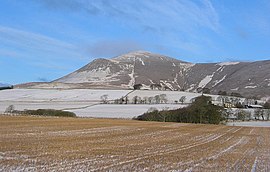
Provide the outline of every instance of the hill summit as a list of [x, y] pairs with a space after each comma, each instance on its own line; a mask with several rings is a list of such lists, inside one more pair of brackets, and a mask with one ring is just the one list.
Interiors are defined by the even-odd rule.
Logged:
[[195, 92], [199, 89], [205, 88], [209, 89], [211, 93], [217, 93], [220, 91], [225, 91], [229, 93], [236, 92], [248, 96], [256, 96], [261, 97], [270, 95], [270, 60], [253, 62], [234, 62], [206, 63], [194, 64], [166, 56], [143, 51], [137, 51], [107, 59], [101, 58], [95, 60], [76, 71], [61, 78], [54, 81], [54, 83], [79, 84], [84, 87], [95, 88], [120, 88], [127, 89], [132, 88], [137, 84], [142, 84], [144, 89], [150, 89], [151, 85], [156, 85], [160, 89], [178, 90]]

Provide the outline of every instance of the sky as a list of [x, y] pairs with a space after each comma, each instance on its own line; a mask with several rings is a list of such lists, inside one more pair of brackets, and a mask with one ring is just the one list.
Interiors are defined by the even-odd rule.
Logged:
[[270, 0], [251, 1], [241, 0], [126, 0], [0, 0], [0, 83], [19, 84], [18, 83], [51, 81], [56, 79], [76, 70], [97, 58], [110, 58], [133, 51], [141, 50], [165, 55], [185, 61], [195, 63], [202, 63], [232, 61], [247, 61], [270, 60]]

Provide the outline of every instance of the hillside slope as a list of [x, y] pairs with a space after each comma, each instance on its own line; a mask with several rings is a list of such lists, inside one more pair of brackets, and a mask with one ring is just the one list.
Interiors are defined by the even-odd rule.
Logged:
[[212, 94], [216, 94], [218, 91], [237, 92], [246, 96], [256, 96], [261, 97], [270, 96], [270, 60], [253, 62], [236, 62], [206, 63], [196, 64], [185, 62], [180, 60], [157, 54], [153, 54], [148, 52], [138, 51], [119, 56], [109, 59], [97, 59], [78, 70], [72, 73], [54, 81], [53, 83], [76, 84], [86, 88], [121, 88], [125, 89], [132, 88], [136, 84], [143, 84], [144, 88], [150, 88], [150, 86], [156, 84], [170, 90], [182, 90], [194, 92], [199, 88], [209, 88]]

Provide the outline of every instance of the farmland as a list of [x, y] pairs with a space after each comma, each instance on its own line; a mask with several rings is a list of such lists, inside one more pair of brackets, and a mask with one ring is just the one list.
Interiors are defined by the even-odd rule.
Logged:
[[27, 116], [0, 116], [0, 171], [73, 171], [175, 171], [270, 171], [270, 128], [250, 127], [238, 127], [219, 125], [200, 125], [176, 123], [147, 122], [128, 120], [104, 119], [74, 118], [33, 117]]
[[[74, 112], [77, 116], [81, 117], [122, 118], [131, 118], [142, 114], [151, 108], [155, 108], [159, 110], [166, 109], [176, 109], [184, 106], [179, 103], [175, 105], [174, 100], [179, 100], [181, 96], [186, 96], [186, 103], [190, 103], [190, 100], [195, 97], [201, 95], [198, 93], [178, 92], [174, 91], [158, 91], [136, 90], [137, 91], [129, 90], [109, 90], [87, 89], [13, 89], [11, 90], [4, 90], [0, 92], [0, 113], [3, 113], [9, 105], [14, 105], [16, 110], [32, 109], [30, 110], [41, 109], [53, 109], [62, 110], [62, 109]], [[148, 104], [138, 105], [134, 106], [131, 101], [134, 96], [145, 97], [154, 96], [161, 94], [166, 94], [168, 100], [168, 104]], [[108, 95], [108, 101], [113, 102], [113, 100], [118, 99], [127, 95], [131, 104], [126, 105], [100, 104], [102, 95]]]

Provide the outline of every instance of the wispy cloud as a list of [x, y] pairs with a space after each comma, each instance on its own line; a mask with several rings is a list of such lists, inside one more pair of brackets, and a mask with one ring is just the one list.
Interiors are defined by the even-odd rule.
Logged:
[[[203, 29], [204, 29], [213, 33], [220, 33], [220, 23], [218, 14], [210, 0], [198, 0], [194, 1], [188, 0], [157, 0], [140, 0], [134, 1], [112, 0], [98, 0], [94, 1], [80, 0], [39, 0], [44, 7], [53, 10], [68, 10], [71, 12], [83, 12], [91, 16], [104, 18], [108, 21], [112, 21], [129, 28], [133, 30], [140, 30], [141, 33], [155, 35], [156, 39], [170, 44], [177, 42], [179, 46], [179, 49], [183, 49], [186, 51], [196, 51], [203, 48], [201, 39], [206, 36], [201, 35]], [[103, 54], [96, 52], [92, 51], [93, 54]], [[92, 47], [99, 46], [97, 45], [93, 45]]]
[[41, 4], [49, 9], [54, 10], [63, 10], [76, 12], [79, 11], [85, 11], [91, 14], [96, 14], [100, 11], [99, 10], [94, 4], [91, 4], [91, 2], [79, 0], [38, 0], [35, 2], [40, 2]]
[[105, 16], [119, 20], [124, 23], [133, 24], [134, 22], [139, 25], [146, 30], [150, 30], [154, 28], [160, 31], [168, 29], [178, 29], [183, 30], [187, 28], [200, 27], [204, 27], [214, 31], [217, 31], [219, 27], [219, 18], [217, 13], [210, 0], [206, 0], [194, 1], [185, 0], [181, 1], [173, 0], [168, 1], [166, 0], [161, 0], [157, 1], [151, 0], [146, 1], [142, 0], [134, 1], [110, 0], [103, 1], [103, 0], [92, 1], [78, 0], [40, 0], [41, 4], [48, 8], [56, 10], [69, 10], [75, 12], [79, 11], [83, 11], [88, 13], [92, 15], [100, 15]]
[[[25, 31], [3, 26], [0, 25], [0, 45], [2, 44], [3, 46], [12, 47], [13, 49], [17, 49], [17, 54], [19, 49], [20, 50], [25, 50], [25, 51], [37, 53], [38, 52], [37, 56], [43, 53], [60, 54], [67, 54], [69, 55], [65, 57], [80, 57], [82, 56], [79, 52], [77, 47], [69, 43], [67, 43], [63, 41], [43, 35], [35, 33]], [[57, 56], [53, 57], [57, 58]]]

